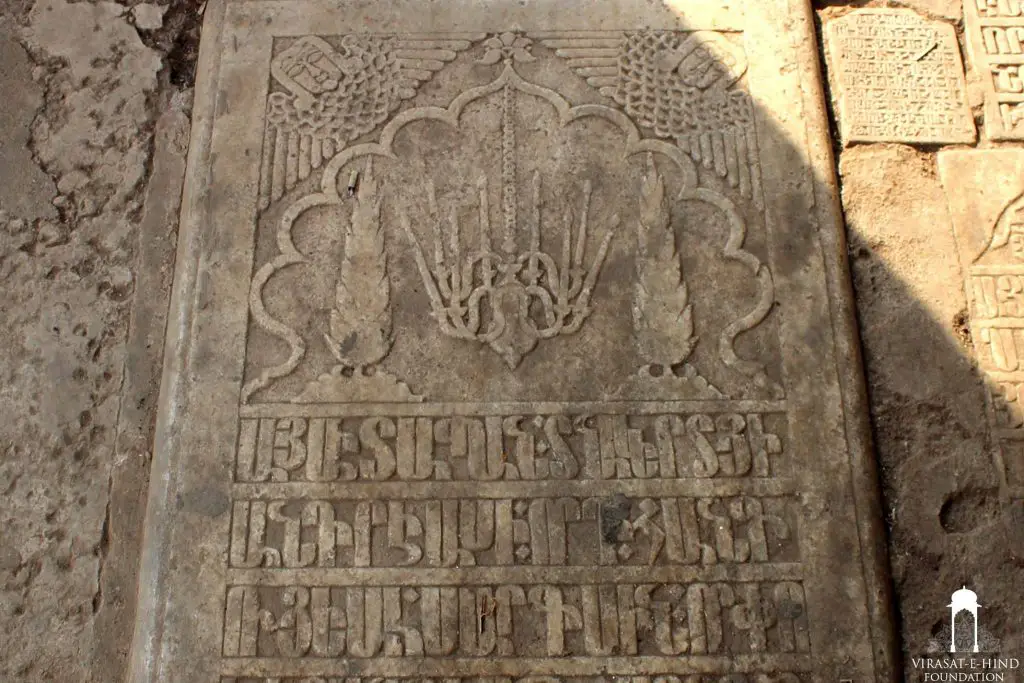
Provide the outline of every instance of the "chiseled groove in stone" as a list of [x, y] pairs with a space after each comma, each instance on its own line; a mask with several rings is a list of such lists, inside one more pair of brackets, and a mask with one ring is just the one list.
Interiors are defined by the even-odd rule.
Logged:
[[700, 400], [696, 401], [653, 401], [631, 402], [607, 401], [573, 402], [436, 402], [419, 404], [409, 403], [339, 403], [300, 405], [296, 404], [262, 404], [239, 406], [239, 416], [244, 418], [267, 417], [339, 417], [373, 415], [418, 416], [473, 416], [533, 414], [610, 414], [643, 415], [704, 412], [715, 413], [764, 413], [785, 411], [786, 402], [774, 400]]
[[544, 584], [657, 583], [785, 581], [799, 581], [805, 573], [800, 562], [770, 562], [751, 564], [725, 562], [715, 565], [625, 566], [592, 567], [538, 566], [486, 566], [451, 568], [373, 568], [237, 569], [230, 570], [229, 579], [232, 585], [288, 586], [295, 585], [336, 586], [426, 586], [443, 585]]
[[[303, 675], [385, 676], [391, 678], [403, 676], [444, 677], [457, 670], [462, 676], [529, 676], [541, 671], [552, 676], [623, 675], [649, 675], [653, 672], [668, 674], [688, 674], [704, 672], [812, 671], [811, 656], [806, 654], [738, 654], [725, 656], [687, 656], [665, 657], [658, 656], [535, 658], [393, 658], [379, 659], [331, 658], [302, 660]], [[223, 660], [223, 671], [226, 675], [241, 676], [251, 675], [266, 676], [294, 675], [294, 661], [266, 658], [228, 658]]]
[[770, 478], [714, 478], [574, 480], [542, 480], [492, 482], [470, 481], [427, 481], [371, 482], [365, 481], [321, 483], [304, 482], [235, 484], [231, 490], [236, 500], [252, 498], [292, 498], [369, 500], [404, 499], [415, 500], [468, 497], [491, 499], [556, 496], [580, 496], [595, 497], [620, 493], [626, 496], [643, 497], [684, 496], [779, 496], [794, 493], [797, 489], [794, 479], [774, 477]]

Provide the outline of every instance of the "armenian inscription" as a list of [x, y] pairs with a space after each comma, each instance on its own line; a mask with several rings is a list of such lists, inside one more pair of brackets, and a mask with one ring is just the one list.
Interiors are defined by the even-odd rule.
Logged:
[[920, 17], [911, 10], [885, 9], [864, 9], [827, 22], [826, 35], [838, 95], [842, 136], [845, 142], [869, 142], [896, 141], [926, 143], [972, 143], [975, 139], [974, 121], [966, 101], [966, 88], [957, 39], [952, 26]]
[[[201, 248], [180, 264], [182, 321], [161, 433], [131, 680], [239, 683], [355, 683], [386, 680], [430, 683], [781, 683], [885, 676], [884, 610], [873, 603], [880, 575], [867, 548], [873, 511], [856, 424], [843, 426], [857, 369], [833, 334], [847, 334], [834, 284], [839, 226], [814, 184], [824, 168], [785, 146], [808, 135], [803, 114], [824, 121], [819, 102], [794, 95], [817, 88], [812, 45], [783, 40], [784, 2], [769, 2], [740, 14], [709, 1], [680, 13], [646, 2], [595, 4], [582, 25], [561, 25], [559, 2], [477, 2], [425, 16], [406, 15], [386, 0], [341, 11], [333, 3], [236, 1], [208, 11], [211, 64], [197, 104], [211, 129], [197, 139], [213, 193], [185, 209]], [[785, 79], [785, 87], [768, 86], [765, 74]]]
[[980, 369], [985, 373], [989, 424], [992, 431], [995, 467], [1005, 493], [1016, 498], [1024, 498], [1024, 185], [1020, 181], [1024, 156], [1014, 149], [983, 152], [943, 152], [938, 166], [946, 188], [959, 188], [957, 197], [951, 198], [950, 205], [961, 261], [965, 266], [965, 292], [969, 303], [972, 338]]
[[1024, 7], [1019, 0], [965, 0], [964, 8], [968, 53], [971, 65], [978, 72], [985, 89], [985, 129], [987, 137], [994, 140], [1024, 140], [1024, 80], [1021, 69], [1024, 64]]

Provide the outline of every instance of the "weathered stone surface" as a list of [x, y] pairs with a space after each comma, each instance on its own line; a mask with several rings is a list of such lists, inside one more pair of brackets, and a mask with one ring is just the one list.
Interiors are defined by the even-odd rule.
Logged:
[[[148, 170], [152, 113], [148, 98], [161, 65], [160, 55], [140, 43], [121, 6], [39, 2], [16, 21], [23, 47], [8, 49], [2, 69], [11, 132], [0, 172], [5, 188], [0, 215], [0, 415], [1, 544], [4, 568], [0, 570], [0, 620], [3, 624], [0, 681], [111, 681], [123, 678], [107, 669], [91, 676], [90, 663], [97, 642], [96, 615], [107, 607], [101, 585], [110, 543], [108, 514], [129, 313], [136, 279], [133, 267], [141, 200], [135, 195]], [[33, 88], [25, 82], [24, 51], [30, 54]], [[6, 190], [25, 193], [8, 205]], [[49, 176], [32, 191], [26, 181]], [[57, 207], [56, 216], [46, 217], [48, 207]]]
[[1020, 652], [1024, 632], [1024, 614], [1001, 606], [1017, 603], [1023, 577], [1008, 568], [1021, 560], [1021, 534], [1012, 509], [1000, 505], [999, 476], [993, 462], [984, 383], [973, 357], [960, 263], [945, 193], [937, 173], [936, 155], [901, 145], [858, 145], [843, 151], [840, 165], [845, 215], [874, 428], [874, 442], [880, 464], [890, 535], [890, 554], [904, 655], [905, 681], [922, 681], [924, 672], [913, 660], [949, 650], [949, 595], [966, 582], [987, 606], [980, 619], [983, 640], [986, 633], [1001, 641], [1000, 653]]
[[748, 681], [881, 680], [893, 675], [884, 561], [852, 310], [808, 5], [780, 0], [737, 8], [711, 1], [676, 10], [638, 0], [588, 5], [586, 15], [567, 13], [564, 2], [472, 2], [431, 9], [395, 2], [214, 3], [207, 9], [154, 462], [130, 681], [299, 681], [306, 677], [492, 677], [594, 680], [604, 676], [736, 676]]
[[976, 137], [974, 122], [967, 102], [965, 81], [956, 36], [952, 26], [943, 22], [926, 20], [910, 9], [862, 9], [827, 22], [825, 29], [834, 94], [838, 99], [841, 132], [844, 143], [892, 141], [923, 143], [972, 143]]
[[148, 30], [155, 30], [161, 28], [163, 21], [163, 17], [166, 10], [166, 6], [146, 3], [142, 3], [132, 7], [132, 16], [135, 24], [139, 29]]
[[136, 263], [137, 281], [125, 349], [124, 377], [121, 387], [114, 458], [111, 469], [106, 534], [109, 546], [100, 580], [99, 590], [104, 604], [95, 617], [97, 640], [92, 653], [92, 681], [123, 680], [134, 623], [134, 600], [143, 527], [140, 511], [144, 510], [151, 461], [152, 435], [159, 389], [159, 374], [173, 266], [176, 229], [179, 214], [189, 129], [187, 97], [178, 96], [171, 99], [156, 122], [150, 179], [145, 196], [139, 229]]
[[980, 369], [986, 374], [990, 408], [989, 415], [995, 449], [995, 461], [1004, 491], [1016, 498], [1024, 497], [1024, 409], [1021, 402], [1024, 397], [1024, 297], [1024, 173], [1024, 152], [1018, 150], [947, 151], [939, 157], [940, 174], [947, 193], [961, 261], [964, 265], [972, 336]]
[[963, 3], [969, 63], [973, 71], [980, 77], [984, 89], [985, 135], [992, 140], [1024, 140], [1024, 79], [1020, 69], [1024, 61], [1024, 49], [1021, 42], [1021, 36], [1024, 29], [1024, 7], [1019, 0], [974, 0]]
[[57, 216], [51, 201], [56, 193], [52, 180], [34, 164], [28, 144], [30, 135], [29, 126], [32, 117], [42, 102], [41, 88], [31, 79], [31, 64], [25, 51], [18, 43], [6, 22], [0, 22], [0, 78], [0, 89], [5, 95], [0, 104], [0, 169], [18, 169], [18, 172], [5, 173], [0, 188], [0, 209], [27, 219]]
[[[961, 0], [901, 0], [900, 6], [911, 8], [923, 15], [943, 19], [958, 21], [962, 18], [962, 4]], [[857, 4], [858, 0], [853, 0], [850, 5]]]
[[[157, 85], [156, 76], [162, 65], [159, 54], [142, 43], [136, 31], [124, 18], [126, 8], [115, 3], [68, 3], [63, 0], [39, 0], [33, 7], [30, 26], [24, 35], [32, 46], [52, 56], [67, 59], [69, 70], [52, 89], [63, 96], [60, 100], [61, 117], [43, 117], [33, 123], [34, 149], [41, 163], [56, 178], [59, 192], [74, 200], [75, 209], [80, 217], [94, 216], [121, 208], [128, 202], [144, 178], [149, 138], [137, 132], [149, 123], [146, 97]], [[111, 231], [110, 241], [124, 237]]]

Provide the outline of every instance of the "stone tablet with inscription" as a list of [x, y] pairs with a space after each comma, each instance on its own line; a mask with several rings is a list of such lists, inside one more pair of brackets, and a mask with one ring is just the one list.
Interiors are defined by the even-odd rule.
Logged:
[[845, 258], [808, 2], [682, 2], [677, 9], [644, 0], [570, 4], [561, 0], [333, 2], [214, 1], [207, 9], [143, 563], [131, 682], [356, 683], [382, 680], [511, 683], [881, 682], [893, 675], [885, 560]]
[[1024, 5], [1021, 0], [964, 0], [964, 8], [968, 53], [971, 66], [981, 78], [985, 93], [984, 107], [986, 137], [995, 140], [1024, 140], [1024, 74], [1021, 70], [1024, 65]]
[[828, 22], [825, 31], [835, 92], [839, 106], [839, 121], [844, 142], [974, 143], [976, 136], [974, 121], [966, 99], [966, 86], [956, 35], [951, 25], [924, 19], [911, 10], [895, 9], [866, 9], [856, 11]]
[[940, 175], [947, 192], [960, 259], [965, 269], [965, 289], [969, 305], [971, 333], [979, 368], [987, 378], [986, 383], [988, 416], [993, 438], [993, 459], [1001, 487], [1008, 497], [1024, 498], [1024, 151], [1017, 149], [943, 151], [939, 156]]

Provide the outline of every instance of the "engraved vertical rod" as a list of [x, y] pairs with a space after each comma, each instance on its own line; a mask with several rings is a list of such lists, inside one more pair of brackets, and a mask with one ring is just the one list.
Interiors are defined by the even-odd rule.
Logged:
[[264, 137], [263, 152], [260, 177], [259, 202], [259, 207], [261, 210], [268, 207], [271, 199], [272, 193], [273, 158], [276, 135], [276, 128], [272, 125], [267, 125]]
[[311, 158], [311, 135], [303, 134], [299, 140], [298, 171], [298, 176], [299, 180], [307, 178], [311, 172], [312, 167]]
[[564, 300], [567, 294], [569, 281], [571, 250], [572, 224], [572, 215], [570, 210], [566, 209], [564, 221], [565, 227], [565, 234], [562, 245], [562, 250], [559, 277], [559, 287], [558, 296], [559, 300]]
[[272, 182], [272, 199], [276, 201], [283, 195], [285, 190], [286, 174], [287, 134], [282, 129], [277, 129], [274, 144], [273, 159]]
[[513, 93], [510, 85], [506, 84], [503, 89], [502, 122], [502, 191], [504, 222], [504, 239], [501, 249], [510, 255], [515, 249], [514, 235], [516, 224], [517, 195], [516, 190], [515, 139], [513, 113]]
[[296, 131], [288, 133], [287, 142], [287, 151], [286, 155], [285, 176], [286, 188], [291, 189], [298, 181], [298, 169], [299, 143], [300, 133]]
[[592, 185], [590, 180], [585, 180], [583, 188], [583, 204], [579, 230], [572, 263], [574, 269], [578, 269], [582, 266], [587, 236], [587, 225], [590, 201], [592, 190]]
[[540, 249], [540, 203], [541, 181], [539, 171], [534, 170], [532, 182], [533, 194], [533, 217], [531, 228], [530, 250], [537, 253]]
[[461, 262], [460, 235], [457, 208], [453, 205], [450, 209], [449, 218], [453, 239], [453, 249], [451, 253], [452, 260], [451, 267], [451, 299], [453, 302], [457, 300], [461, 297], [461, 276], [460, 269], [462, 266]]
[[438, 209], [436, 197], [436, 190], [433, 180], [428, 180], [427, 189], [428, 207], [434, 229], [435, 245], [435, 263], [439, 272], [441, 272], [445, 263], [440, 220], [438, 216]]
[[489, 285], [492, 280], [491, 260], [489, 255], [491, 250], [489, 230], [489, 208], [487, 196], [487, 184], [486, 177], [481, 175], [477, 182], [479, 197], [480, 224], [479, 228], [481, 237], [481, 251], [483, 255], [482, 265], [483, 267], [483, 281]]
[[322, 149], [321, 140], [318, 138], [311, 138], [311, 164], [314, 169], [319, 169], [322, 163]]
[[458, 221], [454, 206], [452, 206], [450, 216], [451, 227], [450, 240], [450, 253], [452, 261], [452, 286], [453, 296], [458, 286], [458, 271], [461, 264], [461, 239]]

